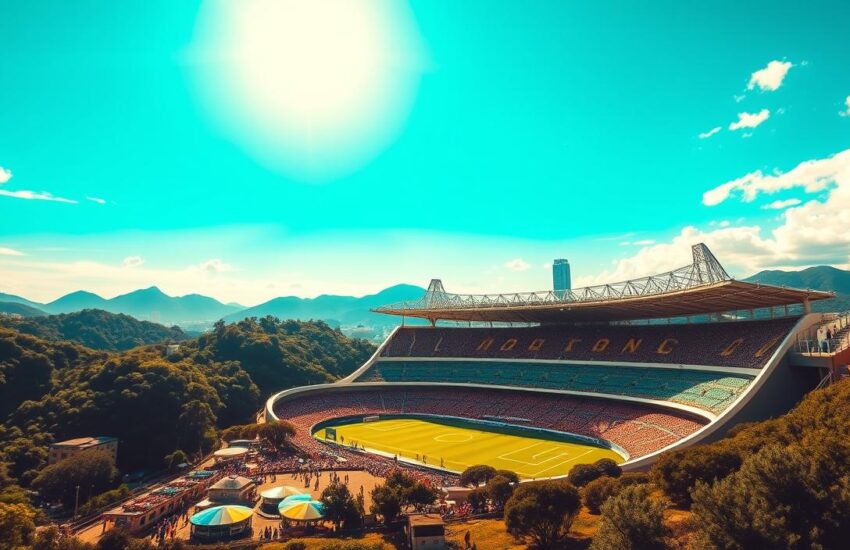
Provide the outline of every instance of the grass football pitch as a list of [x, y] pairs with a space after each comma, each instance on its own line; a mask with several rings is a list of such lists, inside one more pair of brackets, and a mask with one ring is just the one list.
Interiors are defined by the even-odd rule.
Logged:
[[[610, 458], [619, 463], [624, 459], [612, 450], [580, 443], [564, 442], [476, 429], [472, 427], [461, 427], [423, 419], [389, 419], [370, 422], [359, 422], [336, 426], [337, 444], [350, 445], [355, 442], [369, 451], [380, 451], [422, 463], [424, 458], [426, 465], [456, 472], [460, 472], [472, 465], [485, 464], [501, 469], [514, 471], [522, 478], [528, 479], [564, 475], [576, 464], [591, 463], [603, 458]], [[314, 434], [318, 439], [325, 439], [325, 430], [321, 429]]]

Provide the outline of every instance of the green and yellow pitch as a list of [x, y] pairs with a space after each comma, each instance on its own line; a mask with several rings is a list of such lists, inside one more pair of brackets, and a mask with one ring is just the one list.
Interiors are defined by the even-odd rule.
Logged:
[[[516, 435], [453, 425], [425, 419], [402, 418], [364, 422], [360, 421], [335, 426], [337, 444], [348, 446], [354, 444], [369, 451], [379, 451], [435, 467], [460, 473], [471, 465], [486, 464], [495, 468], [514, 471], [522, 478], [528, 479], [566, 475], [574, 465], [594, 462], [603, 458], [609, 458], [619, 463], [624, 461], [620, 455], [609, 449], [576, 442], [555, 441], [531, 436]], [[319, 439], [325, 440], [325, 429], [320, 429], [313, 435]]]

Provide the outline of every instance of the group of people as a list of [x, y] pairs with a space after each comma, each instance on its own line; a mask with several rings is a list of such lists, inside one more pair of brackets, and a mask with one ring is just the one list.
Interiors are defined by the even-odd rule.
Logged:
[[152, 541], [161, 546], [168, 541], [173, 541], [177, 536], [178, 530], [188, 525], [189, 519], [189, 511], [188, 507], [184, 507], [160, 519], [154, 528], [151, 537]]

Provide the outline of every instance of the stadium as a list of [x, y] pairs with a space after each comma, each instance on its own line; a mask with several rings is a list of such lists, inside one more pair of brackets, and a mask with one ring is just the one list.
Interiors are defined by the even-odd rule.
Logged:
[[557, 293], [553, 291], [499, 295], [462, 295], [446, 292], [440, 280], [433, 280], [422, 299], [379, 307], [375, 312], [399, 316], [402, 321], [362, 367], [340, 382], [289, 389], [273, 396], [266, 402], [266, 418], [288, 420], [298, 428], [296, 443], [306, 452], [384, 472], [398, 465], [448, 478], [477, 463], [511, 470], [527, 480], [563, 476], [575, 465], [611, 457], [626, 471], [645, 471], [663, 452], [717, 439], [739, 424], [778, 415], [790, 409], [805, 393], [839, 376], [836, 365], [848, 363], [843, 354], [819, 353], [829, 342], [817, 337], [838, 321], [834, 315], [812, 312], [811, 303], [833, 297], [831, 293], [742, 282], [731, 278], [704, 244], [693, 245], [693, 263], [676, 270], [639, 279]]

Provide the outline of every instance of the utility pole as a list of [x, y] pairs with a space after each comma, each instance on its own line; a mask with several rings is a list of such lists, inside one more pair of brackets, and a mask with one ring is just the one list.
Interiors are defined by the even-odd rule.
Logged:
[[76, 490], [75, 503], [73, 519], [76, 520], [78, 511], [79, 495], [80, 486], [76, 484]]

